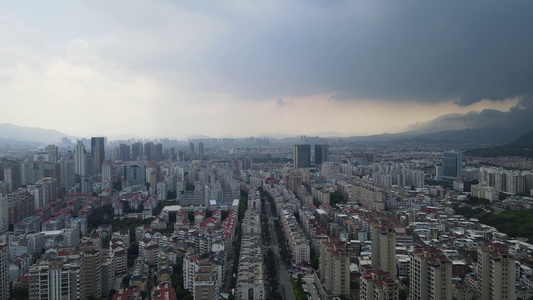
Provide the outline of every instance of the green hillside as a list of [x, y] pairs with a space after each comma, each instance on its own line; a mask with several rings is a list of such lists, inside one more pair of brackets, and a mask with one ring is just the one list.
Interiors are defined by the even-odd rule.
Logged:
[[508, 156], [519, 156], [524, 157], [533, 158], [533, 131], [531, 131], [516, 140], [504, 146], [498, 147], [486, 148], [472, 149], [464, 152], [464, 154], [468, 156], [485, 157]]

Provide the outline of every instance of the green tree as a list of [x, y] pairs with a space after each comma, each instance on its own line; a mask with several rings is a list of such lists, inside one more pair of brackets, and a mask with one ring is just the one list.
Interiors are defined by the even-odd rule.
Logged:
[[407, 300], [408, 298], [409, 293], [408, 289], [400, 289], [399, 292], [399, 299], [402, 300]]

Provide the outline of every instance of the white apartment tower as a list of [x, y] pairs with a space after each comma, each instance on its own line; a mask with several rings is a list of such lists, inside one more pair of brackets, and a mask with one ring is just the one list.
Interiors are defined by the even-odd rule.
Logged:
[[395, 261], [396, 247], [396, 234], [394, 229], [391, 225], [378, 223], [373, 225], [371, 229], [372, 249], [372, 269], [389, 272], [392, 279], [396, 281], [396, 265]]
[[509, 254], [507, 245], [487, 242], [478, 247], [478, 285], [477, 287], [478, 299], [483, 300], [494, 300], [498, 299], [505, 300], [512, 300], [516, 299], [515, 288], [515, 258]]
[[444, 256], [440, 250], [434, 248], [424, 249], [420, 247], [415, 247], [414, 251], [410, 254], [410, 273], [409, 300], [452, 300], [452, 263]]
[[82, 142], [80, 141], [79, 140], [74, 150], [74, 167], [75, 174], [81, 175], [82, 176], [86, 176], [87, 174], [87, 169], [86, 164], [87, 160], [87, 156], [85, 148]]

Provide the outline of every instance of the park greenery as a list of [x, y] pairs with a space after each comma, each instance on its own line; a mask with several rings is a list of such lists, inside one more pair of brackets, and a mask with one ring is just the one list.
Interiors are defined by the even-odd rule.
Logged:
[[[494, 212], [490, 209], [483, 208], [480, 206], [474, 208], [470, 205], [463, 205], [456, 208], [456, 213], [464, 216], [468, 218], [477, 218], [481, 223], [495, 227], [499, 231], [506, 234], [511, 237], [523, 237], [527, 238], [529, 242], [533, 242], [533, 210], [511, 210], [507, 209], [499, 213]], [[478, 204], [488, 204], [486, 199], [480, 198]]]

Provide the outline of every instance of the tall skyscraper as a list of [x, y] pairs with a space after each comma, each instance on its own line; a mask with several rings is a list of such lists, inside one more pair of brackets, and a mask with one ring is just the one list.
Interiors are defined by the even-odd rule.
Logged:
[[432, 300], [452, 300], [452, 262], [445, 257], [441, 251], [435, 248], [424, 249], [420, 247], [415, 246], [414, 251], [410, 253], [410, 263], [409, 276], [410, 280], [409, 293], [409, 300], [421, 300], [425, 299]]
[[4, 182], [6, 182], [9, 186], [9, 191], [13, 191], [18, 189], [21, 185], [21, 168], [20, 164], [16, 163], [12, 163], [12, 164], [8, 166], [4, 166]]
[[87, 156], [85, 148], [82, 142], [80, 141], [79, 140], [74, 150], [74, 173], [82, 176], [87, 176], [87, 168], [86, 164]]
[[72, 187], [75, 183], [75, 163], [72, 152], [69, 151], [61, 158], [60, 163], [60, 174], [61, 180], [59, 180], [64, 187], [68, 189], [68, 188]]
[[512, 300], [516, 299], [515, 288], [515, 258], [509, 254], [507, 245], [487, 242], [478, 247], [478, 263], [477, 282], [478, 286], [477, 295], [479, 300], [495, 300], [497, 299]]
[[445, 151], [443, 157], [443, 167], [442, 165], [443, 179], [446, 180], [455, 180], [461, 177], [462, 171], [462, 156], [461, 152], [449, 151]]
[[159, 161], [163, 160], [163, 145], [160, 143], [156, 143], [154, 147], [154, 160]]
[[192, 143], [190, 143], [189, 156], [192, 161], [195, 157], [194, 143], [190, 142]]
[[7, 197], [1, 197], [1, 194], [0, 197], [0, 234], [2, 234], [8, 230], [9, 226], [9, 198]]
[[132, 160], [137, 160], [142, 159], [143, 153], [143, 145], [141, 142], [137, 142], [132, 145]]
[[49, 162], [54, 163], [56, 163], [58, 160], [58, 147], [54, 145], [49, 145], [45, 148], [45, 152], [49, 155]]
[[315, 144], [315, 164], [321, 164], [324, 162], [329, 160], [329, 145], [327, 144]]
[[144, 155], [145, 155], [147, 160], [149, 161], [154, 159], [155, 145], [154, 146], [153, 142], [146, 142], [144, 146]]
[[310, 167], [311, 150], [311, 146], [308, 144], [302, 144], [298, 145], [294, 145], [294, 167], [297, 168], [306, 168]]
[[101, 173], [101, 167], [103, 162], [105, 158], [105, 138], [103, 137], [92, 137], [91, 140], [91, 153], [94, 163], [94, 171], [99, 173], [100, 171]]
[[119, 144], [119, 154], [120, 160], [125, 161], [129, 161], [130, 159], [130, 154], [129, 156], [130, 149], [129, 145], [122, 143], [123, 144]]
[[202, 160], [204, 159], [204, 146], [203, 142], [199, 142], [199, 159]]

